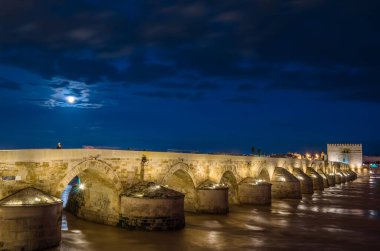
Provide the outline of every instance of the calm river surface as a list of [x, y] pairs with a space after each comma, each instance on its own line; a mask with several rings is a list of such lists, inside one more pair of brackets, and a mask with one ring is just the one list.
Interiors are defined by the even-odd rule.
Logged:
[[231, 208], [229, 215], [223, 216], [186, 214], [186, 228], [177, 232], [147, 232], [131, 231], [95, 224], [78, 219], [66, 212], [65, 216], [67, 225], [64, 225], [62, 245], [53, 251], [64, 250], [160, 250], [318, 250], [380, 250], [380, 176], [372, 176], [359, 178], [353, 182], [326, 189], [321, 193], [317, 193], [311, 196], [304, 196], [302, 200], [273, 200], [272, 205], [267, 207], [249, 206], [236, 206]]

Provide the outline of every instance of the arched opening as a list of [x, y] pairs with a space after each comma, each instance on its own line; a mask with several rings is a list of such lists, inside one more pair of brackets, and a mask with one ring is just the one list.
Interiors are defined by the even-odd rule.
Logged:
[[265, 182], [270, 182], [270, 177], [269, 173], [266, 168], [263, 168], [260, 172], [258, 176], [257, 175], [257, 179], [267, 181]]
[[65, 210], [78, 217], [93, 222], [109, 225], [115, 225], [119, 222], [120, 202], [119, 198], [121, 191], [121, 185], [114, 173], [107, 164], [100, 161], [85, 161], [74, 167], [70, 173], [68, 173], [63, 182], [70, 179], [70, 181], [65, 185], [59, 183], [57, 192], [64, 201], [64, 205]]
[[224, 184], [228, 186], [229, 188], [228, 194], [228, 198], [229, 204], [237, 204], [238, 202], [238, 193], [237, 189], [238, 187], [237, 182], [235, 177], [231, 171], [226, 171], [223, 175], [220, 181], [221, 184]]
[[83, 189], [84, 188], [83, 184], [81, 187], [81, 182], [79, 177], [77, 176], [75, 176], [68, 184], [65, 188], [62, 194], [61, 195], [61, 199], [63, 202], [63, 208], [65, 209], [67, 205], [69, 198], [70, 192], [73, 190]]
[[184, 207], [184, 211], [195, 212], [196, 210], [196, 195], [195, 186], [193, 180], [189, 174], [185, 171], [181, 169], [178, 169], [173, 173], [166, 178], [163, 183], [171, 189], [175, 190], [184, 194], [185, 194]]

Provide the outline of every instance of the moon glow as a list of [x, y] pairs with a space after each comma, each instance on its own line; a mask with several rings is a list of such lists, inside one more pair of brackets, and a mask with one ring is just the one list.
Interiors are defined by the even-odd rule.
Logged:
[[76, 100], [77, 99], [73, 96], [68, 96], [67, 95], [66, 100], [69, 104], [74, 104]]

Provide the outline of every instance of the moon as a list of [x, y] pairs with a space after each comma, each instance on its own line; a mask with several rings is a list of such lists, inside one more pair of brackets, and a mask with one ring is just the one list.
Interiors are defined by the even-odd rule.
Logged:
[[74, 104], [76, 100], [77, 99], [73, 96], [67, 96], [66, 99], [69, 104]]

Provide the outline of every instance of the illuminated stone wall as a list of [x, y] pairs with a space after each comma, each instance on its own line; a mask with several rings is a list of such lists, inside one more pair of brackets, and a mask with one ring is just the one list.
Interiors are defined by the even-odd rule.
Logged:
[[328, 160], [334, 162], [340, 162], [344, 163], [349, 164], [351, 168], [361, 168], [362, 166], [363, 161], [362, 148], [362, 144], [328, 144], [327, 147]]
[[110, 181], [88, 168], [87, 170], [78, 175], [81, 181], [85, 185], [84, 189], [74, 186], [70, 192], [66, 209], [78, 217], [86, 220], [107, 225], [117, 225], [119, 218], [119, 192]]
[[35, 187], [58, 197], [60, 196], [67, 185], [74, 177], [84, 173], [88, 169], [92, 169], [92, 174], [100, 176], [112, 183], [115, 189], [119, 191], [129, 187], [137, 182], [142, 178], [147, 181], [152, 181], [162, 184], [170, 180], [172, 176], [182, 172], [186, 174], [186, 182], [191, 183], [194, 188], [206, 180], [210, 180], [216, 183], [220, 182], [227, 172], [233, 176], [237, 183], [248, 177], [258, 177], [264, 168], [271, 178], [276, 167], [282, 167], [291, 172], [293, 168], [300, 168], [305, 172], [307, 167], [311, 166], [315, 169], [320, 169], [327, 173], [332, 172], [339, 167], [347, 169], [347, 165], [340, 163], [333, 163], [325, 161], [313, 161], [302, 159], [257, 157], [247, 156], [217, 155], [135, 151], [84, 149], [51, 149], [47, 150], [6, 150], [0, 151], [0, 199], [23, 188], [33, 185]]
[[40, 150], [0, 150], [0, 199], [27, 187], [34, 187], [59, 198], [68, 184], [76, 175], [81, 178], [86, 187], [84, 191], [85, 203], [80, 209], [83, 215], [92, 215], [101, 222], [115, 222], [114, 216], [120, 214], [120, 206], [119, 195], [134, 184], [142, 180], [149, 181], [175, 188], [185, 194], [185, 207], [190, 211], [196, 210], [197, 193], [196, 188], [207, 180], [214, 183], [225, 183], [230, 186], [229, 193], [230, 203], [238, 203], [238, 184], [247, 177], [258, 178], [264, 174], [271, 179], [276, 167], [281, 167], [292, 173], [294, 168], [301, 168], [305, 173], [308, 166], [326, 173], [334, 173], [337, 168], [347, 169], [348, 165], [323, 161], [312, 161], [304, 159], [259, 157], [248, 156], [176, 153], [168, 152], [130, 151], [116, 150], [86, 149], [42, 149]]

